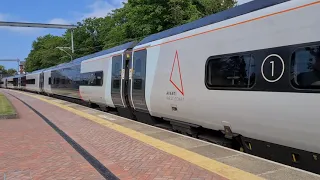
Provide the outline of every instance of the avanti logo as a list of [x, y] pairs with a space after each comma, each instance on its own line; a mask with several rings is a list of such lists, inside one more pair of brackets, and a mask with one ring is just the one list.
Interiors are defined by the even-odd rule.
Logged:
[[173, 85], [182, 95], [183, 97], [184, 95], [184, 91], [182, 77], [180, 66], [180, 63], [178, 51], [176, 49], [176, 51], [172, 67], [172, 69], [170, 77], [170, 81]]

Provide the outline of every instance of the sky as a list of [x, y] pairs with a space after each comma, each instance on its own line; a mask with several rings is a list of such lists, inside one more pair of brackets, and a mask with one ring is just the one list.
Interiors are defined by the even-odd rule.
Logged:
[[[89, 17], [104, 17], [113, 9], [122, 7], [122, 2], [128, 0], [49, 0], [1, 0], [0, 13], [0, 21], [15, 22], [49, 23], [58, 24], [73, 24]], [[32, 47], [32, 43], [37, 37], [47, 35], [45, 34], [62, 35], [66, 30], [52, 29], [30, 28], [8, 27], [0, 27], [0, 59], [19, 59], [22, 61], [27, 57]], [[17, 69], [17, 62], [0, 62], [0, 65], [4, 65], [7, 69], [12, 68]], [[241, 4], [252, 0], [238, 0], [238, 4]]]

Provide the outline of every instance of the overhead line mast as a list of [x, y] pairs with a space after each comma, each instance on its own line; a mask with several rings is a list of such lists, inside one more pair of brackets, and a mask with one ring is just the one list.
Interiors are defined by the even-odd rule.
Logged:
[[[44, 28], [61, 29], [71, 29], [71, 50], [73, 54], [74, 52], [74, 46], [73, 33], [73, 29], [79, 27], [76, 25], [56, 24], [38, 23], [17, 22], [10, 22], [0, 21], [0, 28], [1, 26], [14, 27], [22, 27], [39, 28]], [[18, 63], [18, 69], [19, 71], [20, 64], [20, 60], [18, 59], [0, 59], [0, 61], [17, 61]]]

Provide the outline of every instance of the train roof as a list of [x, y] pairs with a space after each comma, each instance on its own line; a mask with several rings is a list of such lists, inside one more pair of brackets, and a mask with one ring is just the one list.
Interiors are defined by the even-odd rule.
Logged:
[[109, 54], [115, 52], [128, 49], [131, 48], [133, 48], [136, 43], [135, 41], [131, 41], [133, 42], [129, 42], [115, 47], [98, 52], [76, 59], [70, 62], [71, 63], [80, 63], [85, 60], [101, 56]]
[[234, 7], [218, 13], [210, 15], [195, 21], [179, 26], [160, 32], [152, 35], [148, 36], [138, 43], [137, 45], [140, 45], [144, 44], [164, 38], [168, 37], [188, 31], [194, 29], [198, 28], [223, 21], [239, 16], [252, 12], [272, 6], [285, 2], [290, 1], [291, 0], [255, 0], [250, 2]]
[[83, 57], [81, 57], [69, 62], [60, 64], [46, 69], [41, 70], [43, 71], [48, 70], [53, 70], [63, 68], [80, 64], [83, 61], [97, 57], [113, 53], [119, 51], [129, 49], [134, 47], [134, 45], [138, 42], [132, 41], [112, 48], [97, 52], [93, 54], [88, 55]]

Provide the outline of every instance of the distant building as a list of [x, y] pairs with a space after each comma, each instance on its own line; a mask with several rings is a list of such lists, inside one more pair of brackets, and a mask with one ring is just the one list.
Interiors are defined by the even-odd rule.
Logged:
[[20, 61], [19, 68], [20, 75], [21, 74], [25, 74], [24, 68], [25, 70], [25, 61]]

